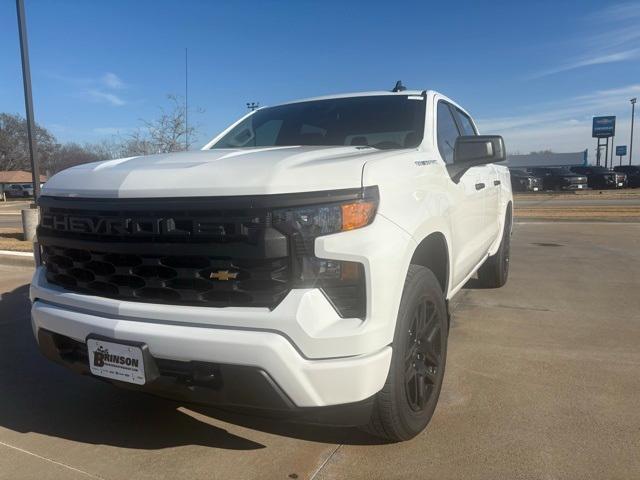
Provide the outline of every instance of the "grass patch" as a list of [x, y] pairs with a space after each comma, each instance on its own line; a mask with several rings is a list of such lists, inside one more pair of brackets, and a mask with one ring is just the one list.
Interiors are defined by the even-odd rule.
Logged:
[[515, 218], [526, 219], [571, 220], [600, 221], [617, 221], [640, 222], [640, 207], [636, 206], [569, 206], [571, 207], [562, 206], [526, 207], [518, 208], [517, 203], [514, 212]]
[[30, 242], [24, 241], [22, 232], [18, 229], [12, 228], [0, 228], [0, 250], [5, 250], [25, 252], [33, 252], [33, 244]]

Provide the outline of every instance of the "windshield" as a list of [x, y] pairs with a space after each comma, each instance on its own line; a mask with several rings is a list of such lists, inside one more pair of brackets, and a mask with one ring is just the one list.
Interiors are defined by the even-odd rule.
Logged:
[[267, 108], [259, 110], [239, 124], [217, 142], [210, 148], [238, 148], [280, 146], [346, 146], [369, 146], [380, 149], [414, 148], [419, 145], [423, 137], [425, 113], [425, 100], [423, 96], [399, 95], [342, 98], [302, 102]]

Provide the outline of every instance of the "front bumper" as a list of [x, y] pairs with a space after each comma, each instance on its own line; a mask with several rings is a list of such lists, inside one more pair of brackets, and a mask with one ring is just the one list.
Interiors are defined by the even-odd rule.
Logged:
[[[194, 326], [142, 322], [96, 315], [64, 308], [38, 299], [32, 305], [32, 325], [41, 349], [51, 359], [83, 373], [81, 358], [70, 357], [67, 361], [59, 361], [54, 358], [49, 343], [42, 340], [51, 332], [83, 345], [90, 334], [100, 335], [111, 339], [142, 342], [147, 345], [151, 354], [156, 359], [183, 362], [197, 362], [205, 364], [256, 367], [266, 373], [293, 407], [318, 407], [358, 402], [369, 398], [382, 388], [387, 374], [391, 357], [391, 347], [386, 347], [372, 354], [322, 360], [310, 360], [303, 357], [284, 336], [273, 332], [220, 328], [205, 328]], [[197, 400], [205, 403], [251, 406], [245, 401], [226, 400], [214, 389], [209, 396], [201, 394]], [[259, 406], [264, 403], [256, 388], [254, 406]], [[169, 396], [180, 397], [176, 388], [164, 389]], [[151, 385], [147, 388], [152, 391], [161, 385]]]
[[[42, 331], [52, 332], [84, 344], [88, 335], [93, 334], [117, 340], [143, 342], [154, 357], [161, 360], [253, 367], [263, 370], [295, 408], [311, 408], [350, 404], [367, 400], [381, 389], [386, 379], [391, 359], [391, 346], [403, 284], [389, 279], [404, 278], [415, 243], [406, 233], [379, 214], [375, 221], [367, 228], [316, 238], [315, 252], [319, 257], [361, 262], [364, 266], [367, 278], [367, 316], [364, 320], [356, 318], [341, 318], [319, 289], [294, 289], [273, 309], [253, 307], [232, 307], [220, 308], [133, 302], [71, 292], [47, 282], [43, 267], [37, 268], [31, 285], [32, 321], [36, 339]], [[223, 396], [211, 393], [206, 403], [217, 403]]]
[[585, 190], [588, 188], [587, 184], [569, 184], [567, 185], [563, 185], [561, 188], [564, 190]]

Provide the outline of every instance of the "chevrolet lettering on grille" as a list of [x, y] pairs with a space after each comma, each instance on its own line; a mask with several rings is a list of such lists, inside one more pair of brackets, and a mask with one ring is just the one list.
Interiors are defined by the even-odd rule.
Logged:
[[[201, 233], [200, 222], [191, 219], [158, 218], [152, 217], [132, 218], [76, 216], [69, 215], [43, 214], [41, 223], [42, 227], [64, 232], [103, 235], [129, 236], [156, 235], [171, 235], [184, 236], [197, 235]], [[209, 234], [225, 235], [224, 225], [216, 225], [214, 229], [209, 226]]]

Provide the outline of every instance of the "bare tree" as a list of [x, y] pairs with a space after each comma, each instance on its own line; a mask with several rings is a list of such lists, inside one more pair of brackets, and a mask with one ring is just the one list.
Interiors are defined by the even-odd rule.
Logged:
[[[185, 106], [177, 95], [167, 95], [171, 106], [166, 109], [161, 106], [159, 117], [150, 121], [142, 120], [142, 126], [126, 137], [113, 137], [93, 144], [89, 143], [82, 145], [75, 143], [58, 144], [56, 138], [48, 131], [40, 126], [36, 126], [36, 134], [38, 157], [42, 171], [51, 174], [78, 164], [125, 157], [182, 151], [191, 146], [191, 142], [187, 145], [187, 138], [191, 140], [197, 136], [197, 126], [187, 124]], [[0, 170], [30, 170], [29, 152], [28, 154], [26, 121], [18, 115], [0, 113]]]
[[97, 154], [86, 148], [76, 143], [67, 143], [62, 145], [59, 145], [53, 155], [51, 166], [53, 170], [51, 173], [59, 171], [73, 166], [97, 161], [101, 159]]
[[171, 104], [170, 109], [160, 108], [160, 116], [152, 121], [142, 120], [143, 126], [132, 133], [124, 140], [122, 148], [123, 152], [126, 156], [155, 154], [183, 151], [189, 149], [192, 143], [189, 139], [193, 139], [197, 133], [197, 126], [187, 125], [186, 118], [186, 108], [180, 97], [171, 94], [167, 96]]
[[[0, 113], [0, 170], [30, 170], [30, 160], [28, 146], [26, 121], [22, 116], [6, 113]], [[35, 125], [35, 131], [38, 160], [43, 172], [52, 167], [51, 166], [56, 149], [59, 147], [55, 138], [51, 133], [40, 125]]]
[[119, 138], [114, 136], [108, 139], [104, 139], [96, 143], [85, 143], [83, 147], [84, 149], [93, 154], [100, 160], [108, 160], [120, 158], [126, 156], [123, 152], [123, 143]]

